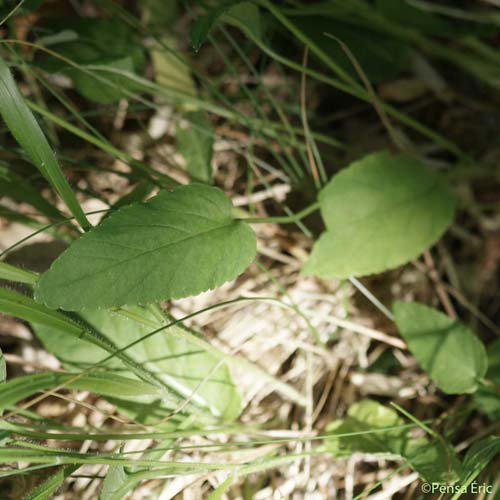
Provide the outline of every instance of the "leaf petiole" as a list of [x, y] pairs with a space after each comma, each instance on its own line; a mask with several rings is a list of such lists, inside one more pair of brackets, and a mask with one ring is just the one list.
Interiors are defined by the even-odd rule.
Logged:
[[303, 219], [320, 208], [320, 203], [317, 201], [300, 211], [294, 214], [287, 216], [266, 217], [244, 218], [237, 218], [237, 219], [245, 222], [251, 224], [269, 223], [284, 224], [294, 223], [299, 221]]

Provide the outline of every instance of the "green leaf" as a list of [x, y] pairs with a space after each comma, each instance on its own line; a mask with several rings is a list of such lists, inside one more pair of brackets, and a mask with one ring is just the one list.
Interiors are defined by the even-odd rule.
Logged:
[[455, 208], [455, 198], [445, 179], [416, 159], [406, 155], [392, 155], [387, 152], [378, 152], [361, 159], [339, 173], [324, 187], [319, 196], [321, 211], [327, 229], [316, 243], [303, 273], [328, 278], [334, 277], [342, 279], [352, 276], [362, 276], [385, 271], [409, 262], [438, 240], [452, 221]]
[[40, 485], [33, 490], [29, 495], [25, 497], [25, 500], [48, 500], [52, 498], [52, 494], [58, 489], [67, 478], [81, 466], [78, 465], [72, 465], [63, 468], [59, 470], [54, 474], [52, 475]]
[[212, 181], [212, 172], [211, 163], [213, 154], [214, 134], [211, 124], [204, 112], [191, 112], [184, 115], [177, 125], [176, 137], [178, 149], [185, 159], [185, 167], [187, 171], [193, 179], [209, 183]]
[[439, 440], [432, 441], [427, 438], [412, 438], [410, 429], [403, 427], [405, 422], [395, 411], [371, 400], [364, 400], [350, 407], [346, 418], [342, 421], [332, 422], [327, 428], [331, 435], [326, 442], [327, 450], [335, 455], [341, 452], [360, 452], [374, 454], [395, 454], [405, 459], [412, 468], [419, 473], [423, 481], [440, 483], [453, 482], [461, 475], [461, 466], [453, 450], [447, 447]]
[[77, 91], [89, 100], [100, 103], [111, 103], [127, 96], [127, 92], [132, 92], [138, 89], [138, 85], [133, 80], [133, 76], [141, 72], [145, 62], [144, 52], [131, 28], [126, 24], [117, 19], [107, 18], [78, 19], [72, 18], [61, 18], [51, 20], [44, 28], [54, 35], [53, 39], [57, 41], [55, 37], [58, 33], [70, 31], [76, 35], [76, 40], [62, 40], [58, 43], [51, 44], [51, 49], [58, 53], [62, 58], [68, 59], [80, 67], [75, 67], [67, 64], [64, 60], [51, 56], [46, 56], [37, 62], [43, 69], [53, 72], [63, 72], [72, 79]]
[[129, 474], [125, 471], [125, 467], [121, 466], [114, 465], [110, 466], [105, 478], [104, 479], [101, 491], [99, 496], [100, 500], [110, 500], [122, 487], [125, 483], [126, 485], [129, 480]]
[[5, 62], [0, 57], [0, 113], [13, 136], [25, 151], [27, 155], [42, 174], [51, 184], [66, 204], [82, 228], [89, 229], [90, 225], [81, 208], [70, 186], [61, 169], [51, 148], [38, 123], [26, 104], [17, 87]]
[[[186, 62], [177, 54], [168, 50], [163, 46], [158, 43], [152, 49], [150, 53], [155, 73], [155, 79], [157, 84], [168, 89], [178, 91], [185, 95], [196, 96], [197, 92], [196, 85], [190, 71], [190, 69]], [[175, 41], [170, 37], [164, 37], [162, 41], [167, 47], [175, 44]]]
[[[218, 1], [215, 6], [210, 9], [205, 15], [199, 17], [193, 24], [190, 34], [191, 45], [197, 53], [206, 40], [211, 30], [214, 26], [225, 13], [230, 14], [232, 9], [240, 4], [247, 4], [251, 2], [243, 2], [240, 0], [228, 0], [224, 1]], [[236, 17], [240, 17], [241, 11], [235, 10]]]
[[[338, 446], [368, 453], [389, 453], [400, 448], [407, 429], [401, 428], [405, 424], [395, 411], [371, 400], [364, 400], [349, 407], [346, 420], [333, 422], [328, 426], [327, 430], [332, 431], [332, 436], [339, 434], [358, 433], [360, 434], [328, 440], [327, 444], [330, 451], [334, 451]], [[366, 433], [367, 430], [389, 429], [383, 432]]]
[[12, 407], [20, 401], [38, 392], [56, 387], [62, 384], [69, 388], [87, 391], [106, 396], [129, 399], [142, 399], [146, 396], [160, 398], [162, 393], [160, 389], [145, 382], [107, 372], [78, 374], [78, 373], [45, 372], [17, 377], [5, 383], [0, 385], [0, 410]]
[[[159, 384], [154, 377], [135, 362], [125, 353], [121, 352], [117, 352], [117, 347], [106, 338], [89, 325], [84, 323], [76, 318], [71, 318], [61, 312], [52, 310], [36, 302], [29, 297], [7, 289], [0, 288], [0, 312], [31, 322], [33, 324], [44, 326], [56, 332], [64, 332], [64, 335], [79, 340], [86, 341], [115, 356], [116, 359], [121, 361], [142, 379], [154, 383]], [[169, 394], [163, 394], [166, 400]]]
[[483, 378], [487, 369], [487, 358], [484, 346], [471, 330], [461, 323], [434, 309], [415, 302], [396, 302], [394, 306], [395, 321], [410, 350], [422, 367], [443, 392], [450, 394], [471, 393], [477, 390], [479, 380]]
[[460, 483], [463, 484], [467, 484], [478, 476], [483, 470], [500, 452], [500, 437], [496, 436], [490, 436], [473, 444], [468, 450], [464, 459], [464, 471]]
[[[183, 399], [190, 398], [195, 405], [216, 416], [232, 419], [239, 415], [241, 409], [239, 396], [225, 362], [214, 354], [207, 352], [191, 341], [192, 333], [180, 326], [174, 325], [138, 343], [126, 350], [128, 356], [150, 373], [157, 377]], [[127, 309], [130, 313], [129, 317], [109, 311], [91, 311], [82, 315], [84, 320], [108, 339], [110, 343], [122, 348], [145, 337], [150, 332], [166, 324], [164, 320], [160, 320], [150, 311], [137, 307]], [[67, 335], [64, 331], [35, 325], [35, 333], [45, 346], [69, 368], [86, 369], [99, 362], [109, 355], [106, 351], [72, 336]], [[124, 377], [133, 378], [134, 374], [118, 358], [107, 362], [104, 366], [115, 371]], [[131, 319], [131, 317], [143, 318], [143, 322]]]
[[131, 92], [138, 89], [133, 80], [135, 70], [132, 58], [128, 57], [106, 61], [100, 61], [95, 64], [86, 66], [87, 71], [82, 71], [77, 69], [67, 72], [70, 74], [76, 89], [82, 96], [92, 101], [103, 104], [112, 103], [128, 96], [127, 91]]
[[246, 223], [233, 218], [231, 202], [220, 189], [203, 185], [194, 184], [179, 187], [170, 192], [165, 191], [145, 203], [130, 205], [119, 210], [108, 217], [98, 226], [72, 244], [41, 277], [36, 288], [36, 300], [50, 307], [76, 311], [147, 303], [193, 295], [218, 286], [238, 276], [253, 260], [256, 250], [255, 234]]
[[262, 37], [262, 22], [259, 7], [255, 4], [248, 1], [237, 3], [232, 7], [222, 16], [222, 20], [228, 24], [238, 27], [244, 26], [248, 30], [258, 39]]
[[485, 377], [492, 385], [481, 385], [474, 395], [474, 400], [480, 411], [484, 413], [494, 420], [500, 420], [500, 339], [498, 339], [487, 346], [488, 365], [488, 369]]
[[38, 274], [33, 272], [16, 267], [2, 261], [0, 261], [0, 279], [22, 283], [33, 284], [38, 280]]

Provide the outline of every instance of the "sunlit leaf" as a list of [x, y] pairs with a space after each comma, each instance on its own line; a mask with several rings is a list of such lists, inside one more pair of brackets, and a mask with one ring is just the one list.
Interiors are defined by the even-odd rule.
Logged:
[[324, 187], [319, 196], [322, 216], [326, 225], [326, 230], [315, 244], [311, 256], [304, 269], [304, 273], [327, 278], [345, 278], [383, 272], [411, 261], [440, 238], [452, 221], [455, 208], [455, 198], [445, 179], [416, 159], [405, 155], [392, 155], [387, 152], [379, 152], [365, 157], [340, 172]]
[[429, 376], [438, 386], [442, 391], [450, 394], [469, 393], [476, 391], [479, 382], [485, 375], [487, 368], [487, 358], [484, 346], [472, 331], [460, 322], [430, 307], [414, 302], [396, 302], [394, 309], [395, 320], [401, 334], [408, 344], [409, 349]]

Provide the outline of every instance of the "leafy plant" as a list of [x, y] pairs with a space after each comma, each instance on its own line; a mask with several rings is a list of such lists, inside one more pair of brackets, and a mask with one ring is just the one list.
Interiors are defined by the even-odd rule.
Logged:
[[[84, 493], [106, 500], [140, 497], [144, 481], [156, 496], [171, 498], [191, 487], [207, 499], [263, 496], [291, 475], [297, 497], [318, 488], [319, 495], [364, 498], [386, 481], [342, 481], [344, 492], [315, 478], [315, 460], [326, 460], [334, 483], [345, 468], [334, 465], [358, 452], [362, 461], [382, 457], [390, 477], [395, 474], [435, 484], [467, 487], [479, 479], [494, 482], [500, 445], [493, 422], [500, 413], [499, 351], [496, 298], [496, 174], [486, 163], [497, 156], [487, 146], [494, 117], [481, 114], [497, 100], [499, 75], [494, 43], [500, 21], [492, 6], [472, 9], [408, 1], [179, 1], [51, 3], [27, 0], [0, 6], [0, 112], [5, 126], [0, 137], [0, 212], [2, 216], [0, 309], [9, 335], [0, 352], [0, 464], [0, 491], [19, 476], [33, 479], [20, 494], [27, 499], [49, 499], [58, 489], [78, 499], [76, 477], [101, 483]], [[46, 264], [41, 257], [42, 237], [56, 241]], [[477, 135], [469, 133], [469, 121], [482, 124]]]

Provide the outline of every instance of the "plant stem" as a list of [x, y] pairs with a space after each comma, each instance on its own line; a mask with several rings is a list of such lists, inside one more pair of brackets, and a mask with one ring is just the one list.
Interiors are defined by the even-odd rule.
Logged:
[[294, 223], [299, 221], [303, 219], [315, 211], [319, 209], [320, 205], [318, 201], [317, 201], [295, 214], [288, 216], [266, 217], [258, 218], [260, 217], [252, 218], [238, 218], [237, 220], [245, 221], [250, 224], [270, 223], [283, 224]]

